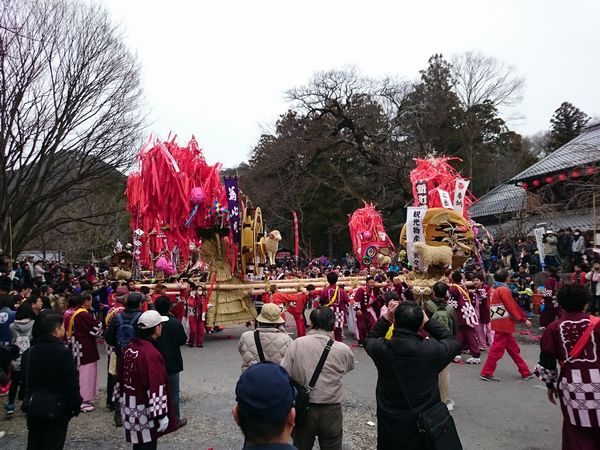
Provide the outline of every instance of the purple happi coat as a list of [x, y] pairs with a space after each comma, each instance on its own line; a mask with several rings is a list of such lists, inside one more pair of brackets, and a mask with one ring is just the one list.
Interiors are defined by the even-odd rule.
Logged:
[[[569, 352], [573, 349], [580, 336], [584, 333], [590, 322], [588, 314], [581, 312], [565, 312], [561, 317], [548, 325], [541, 339], [541, 348], [540, 361], [536, 367], [536, 375], [551, 388], [557, 389], [561, 407], [565, 421], [576, 427], [591, 428], [596, 428], [600, 438], [600, 326], [597, 326], [583, 350], [576, 358], [568, 359]], [[560, 367], [560, 372], [557, 366], [557, 362]]]
[[102, 336], [102, 326], [101, 322], [97, 320], [87, 311], [83, 308], [75, 310], [69, 317], [66, 325], [67, 329], [72, 331], [67, 336], [67, 344], [73, 355], [77, 369], [81, 366], [96, 362], [100, 358], [97, 346], [97, 338]]
[[338, 294], [333, 303], [329, 306], [335, 314], [336, 318], [335, 328], [344, 328], [346, 309], [349, 304], [349, 298], [343, 287], [334, 285], [331, 285], [321, 291], [320, 300], [321, 305], [326, 306], [330, 304], [335, 295], [336, 287], [338, 290]]
[[466, 290], [463, 286], [455, 284], [450, 284], [448, 291], [448, 304], [452, 306], [456, 311], [459, 326], [466, 326], [473, 328], [479, 324], [478, 315], [475, 310], [475, 309], [471, 303], [470, 299]]
[[[118, 367], [117, 382], [115, 389], [115, 399], [120, 401], [121, 411], [125, 432], [126, 441], [133, 444], [150, 442], [165, 434], [172, 432], [176, 429], [176, 424], [170, 391], [168, 386], [167, 373], [163, 357], [156, 348], [151, 340], [134, 338], [124, 351], [122, 364]], [[169, 415], [169, 425], [166, 431], [162, 433], [157, 433], [158, 422], [165, 415]]]

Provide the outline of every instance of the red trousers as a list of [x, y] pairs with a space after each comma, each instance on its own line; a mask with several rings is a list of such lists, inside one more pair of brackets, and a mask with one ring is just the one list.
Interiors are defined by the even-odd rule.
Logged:
[[356, 324], [358, 331], [358, 340], [359, 344], [363, 344], [364, 340], [371, 329], [376, 323], [376, 319], [367, 311], [362, 311], [361, 315], [356, 317]]
[[189, 321], [189, 338], [188, 345], [193, 346], [195, 345], [199, 347], [203, 345], [203, 341], [205, 333], [205, 322], [193, 315], [190, 315], [188, 319]]
[[481, 375], [489, 377], [493, 376], [498, 362], [503, 356], [506, 350], [518, 367], [519, 372], [522, 377], [528, 376], [531, 372], [526, 362], [520, 355], [520, 349], [513, 334], [512, 333], [500, 332], [496, 331], [495, 333], [493, 342], [490, 348], [488, 356], [481, 370]]
[[293, 317], [295, 321], [297, 330], [297, 337], [301, 337], [306, 335], [306, 326], [304, 322], [304, 318], [302, 314], [292, 314]]
[[334, 337], [335, 341], [342, 342], [343, 342], [343, 329], [340, 327], [335, 327], [334, 330]]
[[479, 329], [470, 327], [467, 325], [461, 325], [458, 327], [456, 339], [462, 348], [466, 345], [472, 357], [476, 358], [480, 358], [480, 345], [478, 335]]

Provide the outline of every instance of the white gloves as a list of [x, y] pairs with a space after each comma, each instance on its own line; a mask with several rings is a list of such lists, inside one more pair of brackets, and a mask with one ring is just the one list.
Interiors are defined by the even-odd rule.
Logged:
[[169, 420], [168, 416], [164, 416], [164, 417], [158, 420], [159, 425], [157, 429], [157, 433], [158, 431], [159, 433], [164, 432], [167, 428], [169, 424]]

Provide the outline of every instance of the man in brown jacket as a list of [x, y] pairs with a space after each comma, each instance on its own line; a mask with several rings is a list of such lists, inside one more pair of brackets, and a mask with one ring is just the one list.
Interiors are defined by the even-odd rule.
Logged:
[[[294, 434], [294, 445], [300, 450], [309, 450], [313, 448], [315, 437], [318, 437], [321, 450], [341, 450], [343, 434], [343, 418], [341, 404], [343, 387], [342, 382], [342, 376], [353, 369], [355, 361], [353, 352], [348, 346], [340, 342], [334, 341], [321, 372], [313, 389], [310, 393], [310, 407], [307, 416], [302, 425], [296, 427]], [[334, 312], [328, 308], [321, 307], [312, 311], [310, 317], [311, 329], [306, 336], [298, 338], [291, 343], [281, 364], [295, 381], [307, 387], [325, 347], [330, 340], [334, 338], [334, 330], [336, 318]]]

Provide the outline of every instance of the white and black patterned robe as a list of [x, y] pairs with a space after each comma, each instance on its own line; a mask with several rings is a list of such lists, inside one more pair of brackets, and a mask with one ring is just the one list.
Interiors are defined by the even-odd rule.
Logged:
[[[126, 441], [133, 444], [150, 442], [155, 440], [159, 437], [175, 430], [176, 426], [165, 365], [163, 358], [151, 340], [134, 338], [124, 351], [122, 365], [118, 368], [117, 381], [115, 388], [115, 397], [119, 399], [121, 407], [121, 413], [124, 426]], [[167, 415], [169, 416], [169, 426], [164, 433], [157, 434], [158, 420]]]

